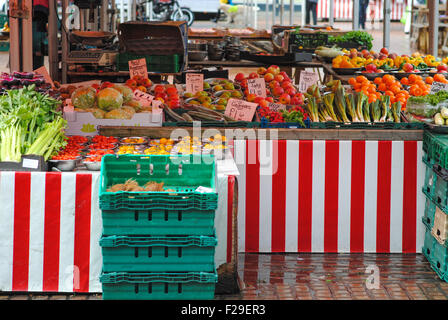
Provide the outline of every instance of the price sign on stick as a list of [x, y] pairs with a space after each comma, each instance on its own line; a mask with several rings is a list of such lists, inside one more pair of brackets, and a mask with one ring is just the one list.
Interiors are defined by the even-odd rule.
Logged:
[[231, 97], [228, 101], [225, 111], [225, 115], [226, 115], [236, 120], [245, 121], [251, 121], [255, 113], [256, 109], [258, 105], [257, 103], [253, 103], [238, 99], [232, 99]]
[[140, 76], [144, 78], [148, 78], [148, 73], [147, 69], [146, 60], [147, 59], [144, 58], [140, 59], [132, 60], [128, 61], [129, 66], [130, 78], [132, 78], [135, 76]]
[[314, 72], [305, 71], [301, 71], [299, 81], [299, 92], [303, 92], [302, 93], [306, 92], [309, 87], [318, 82], [319, 78], [318, 74]]
[[261, 97], [265, 98], [266, 96], [266, 84], [264, 78], [256, 78], [254, 79], [248, 79], [247, 82], [248, 90], [249, 94], [254, 94]]
[[439, 82], [433, 82], [431, 86], [430, 93], [431, 94], [438, 93], [436, 92], [443, 91], [448, 91], [448, 84], [443, 83]]
[[270, 110], [275, 111], [286, 110], [286, 105], [282, 104], [274, 103], [270, 102], [269, 104], [268, 102], [268, 106]]
[[204, 76], [203, 74], [193, 73], [186, 73], [186, 92], [195, 94], [196, 93], [200, 91], [203, 91], [203, 84]]
[[35, 70], [34, 69], [34, 73], [41, 75], [44, 77], [45, 82], [51, 84], [52, 87], [54, 87], [54, 85], [53, 81], [50, 76], [45, 66], [43, 66], [39, 68]]
[[139, 90], [135, 90], [134, 93], [134, 98], [141, 103], [142, 106], [147, 107], [151, 106], [151, 104], [154, 98], [154, 96]]
[[162, 105], [162, 101], [158, 100], [153, 100], [152, 103], [152, 110], [153, 112], [156, 111], [160, 110]]

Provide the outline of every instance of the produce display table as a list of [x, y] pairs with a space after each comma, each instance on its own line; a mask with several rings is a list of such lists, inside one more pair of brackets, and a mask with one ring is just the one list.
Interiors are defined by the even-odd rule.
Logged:
[[[102, 292], [99, 278], [102, 267], [102, 256], [99, 241], [102, 230], [102, 220], [98, 200], [99, 180], [100, 176], [99, 172], [0, 172], [0, 202], [2, 206], [0, 214], [0, 291], [57, 292]], [[236, 272], [236, 224], [237, 184], [234, 176], [218, 174], [217, 184], [218, 196], [218, 206], [215, 221], [218, 242], [215, 255], [215, 264], [218, 269], [219, 279], [217, 285], [217, 291], [234, 293], [238, 286]]]
[[[424, 211], [424, 196], [421, 191], [424, 180], [424, 165], [422, 161], [422, 142], [423, 130], [338, 130], [290, 129], [240, 129], [247, 136], [231, 142], [239, 171], [238, 234], [238, 247], [240, 252], [327, 252], [412, 253], [421, 252], [424, 236], [424, 227], [421, 222]], [[99, 129], [103, 135], [169, 137], [172, 128], [103, 127]], [[233, 129], [214, 128], [229, 137]], [[195, 135], [202, 134], [209, 128], [193, 133], [192, 129], [183, 128]]]

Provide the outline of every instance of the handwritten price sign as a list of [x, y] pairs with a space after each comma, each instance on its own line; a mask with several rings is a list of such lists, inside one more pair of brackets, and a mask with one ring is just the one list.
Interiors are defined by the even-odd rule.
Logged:
[[138, 101], [140, 102], [143, 107], [147, 107], [151, 106], [151, 104], [154, 98], [155, 97], [147, 93], [143, 92], [139, 90], [135, 90], [134, 93], [134, 98]]
[[299, 84], [299, 92], [303, 92], [302, 93], [306, 92], [309, 87], [318, 82], [319, 78], [318, 74], [314, 72], [305, 71], [301, 71], [300, 75]]
[[274, 103], [269, 102], [271, 103], [268, 103], [268, 106], [270, 110], [275, 111], [286, 110], [286, 105], [282, 104]]
[[254, 94], [261, 97], [265, 98], [266, 96], [266, 84], [264, 78], [256, 78], [254, 79], [248, 79], [247, 82], [248, 90], [249, 94]]
[[54, 85], [53, 81], [48, 72], [45, 66], [43, 66], [39, 68], [35, 70], [34, 69], [34, 73], [39, 74], [44, 77], [45, 82], [51, 84], [52, 87], [54, 87]]
[[257, 103], [253, 103], [238, 99], [232, 99], [231, 97], [228, 101], [225, 111], [225, 115], [226, 115], [236, 120], [243, 121], [251, 121], [255, 113], [256, 109], [258, 105]]
[[128, 62], [129, 66], [130, 78], [132, 78], [135, 76], [140, 76], [144, 78], [148, 78], [148, 72], [147, 70], [146, 59], [144, 58], [141, 59], [131, 60]]
[[443, 91], [448, 91], [448, 84], [443, 83], [439, 82], [433, 82], [431, 86], [430, 93], [431, 94], [438, 93], [436, 92]]
[[195, 94], [196, 93], [200, 91], [203, 91], [203, 84], [204, 76], [203, 74], [193, 73], [186, 73], [186, 92]]

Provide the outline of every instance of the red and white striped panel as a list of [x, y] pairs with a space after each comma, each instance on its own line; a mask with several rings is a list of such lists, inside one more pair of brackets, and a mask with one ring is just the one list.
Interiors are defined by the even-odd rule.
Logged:
[[424, 178], [424, 167], [422, 161], [422, 141], [345, 141], [331, 140], [297, 141], [273, 140], [269, 141], [247, 140], [234, 141], [235, 158], [240, 173], [238, 177], [239, 191], [238, 239], [240, 252], [334, 252], [411, 253], [420, 252], [424, 236], [424, 230], [421, 220], [424, 210], [424, 196], [421, 191]]
[[[101, 212], [98, 205], [99, 173], [86, 173], [0, 172], [0, 291], [61, 292], [101, 292], [101, 285], [99, 281], [102, 265], [101, 249], [99, 244], [102, 228]], [[232, 234], [231, 230], [234, 182], [234, 177], [218, 176], [218, 190], [219, 199], [215, 225], [218, 241], [215, 257], [216, 266], [231, 261], [231, 252]]]
[[[334, 0], [334, 18], [342, 20], [351, 20], [353, 15], [353, 0]], [[370, 21], [374, 17], [375, 20], [379, 20], [383, 19], [383, 0], [370, 0], [369, 5], [367, 12], [367, 21]], [[400, 20], [405, 12], [408, 0], [391, 0], [391, 20]], [[329, 18], [330, 12], [330, 0], [319, 0], [317, 10], [318, 18]]]

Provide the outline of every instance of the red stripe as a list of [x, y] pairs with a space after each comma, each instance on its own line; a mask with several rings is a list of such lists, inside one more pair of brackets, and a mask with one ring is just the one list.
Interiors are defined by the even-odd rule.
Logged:
[[75, 214], [74, 237], [74, 264], [75, 268], [74, 275], [74, 292], [88, 292], [89, 286], [90, 245], [90, 235], [91, 213], [91, 196], [92, 174], [76, 174]]
[[331, 252], [335, 253], [338, 252], [338, 193], [339, 171], [339, 140], [328, 140], [324, 143], [326, 148], [325, 155], [325, 171], [324, 218], [324, 252]]
[[259, 140], [247, 140], [246, 147], [246, 201], [245, 242], [246, 252], [258, 252], [259, 246], [259, 204], [260, 196], [259, 192], [260, 188], [260, 166], [258, 152], [259, 154]]
[[391, 141], [378, 141], [378, 163], [377, 198], [377, 230], [376, 239], [377, 253], [390, 253], [390, 217], [391, 187], [391, 161], [392, 145]]
[[299, 140], [299, 184], [298, 197], [299, 201], [298, 218], [298, 252], [311, 252], [312, 222], [312, 182], [313, 160], [313, 140]]
[[46, 173], [45, 196], [45, 209], [44, 232], [43, 265], [43, 291], [58, 291], [59, 277], [59, 257], [60, 235], [60, 224], [61, 174], [59, 173]]
[[351, 17], [350, 6], [350, 2], [347, 0], [345, 1], [346, 9], [346, 14], [345, 18], [349, 18]]
[[352, 143], [351, 182], [351, 202], [350, 233], [350, 251], [354, 253], [362, 253], [364, 250], [364, 209], [365, 187], [365, 141], [358, 141], [354, 140]]
[[31, 172], [16, 172], [15, 175], [14, 200], [13, 255], [12, 286], [12, 291], [28, 291], [29, 266], [29, 259], [30, 219], [30, 206]]
[[228, 179], [228, 190], [227, 213], [227, 263], [228, 263], [232, 262], [233, 236], [233, 213], [234, 199], [234, 195], [235, 189], [234, 191], [235, 181], [235, 176], [229, 176]]
[[285, 231], [286, 209], [286, 140], [273, 140], [273, 169], [274, 171], [272, 177], [272, 235], [271, 252], [285, 252]]
[[417, 195], [417, 161], [421, 161], [417, 157], [417, 141], [404, 141], [404, 165], [403, 188], [403, 220], [402, 243], [402, 253], [415, 253], [416, 251], [417, 205], [416, 201]]

